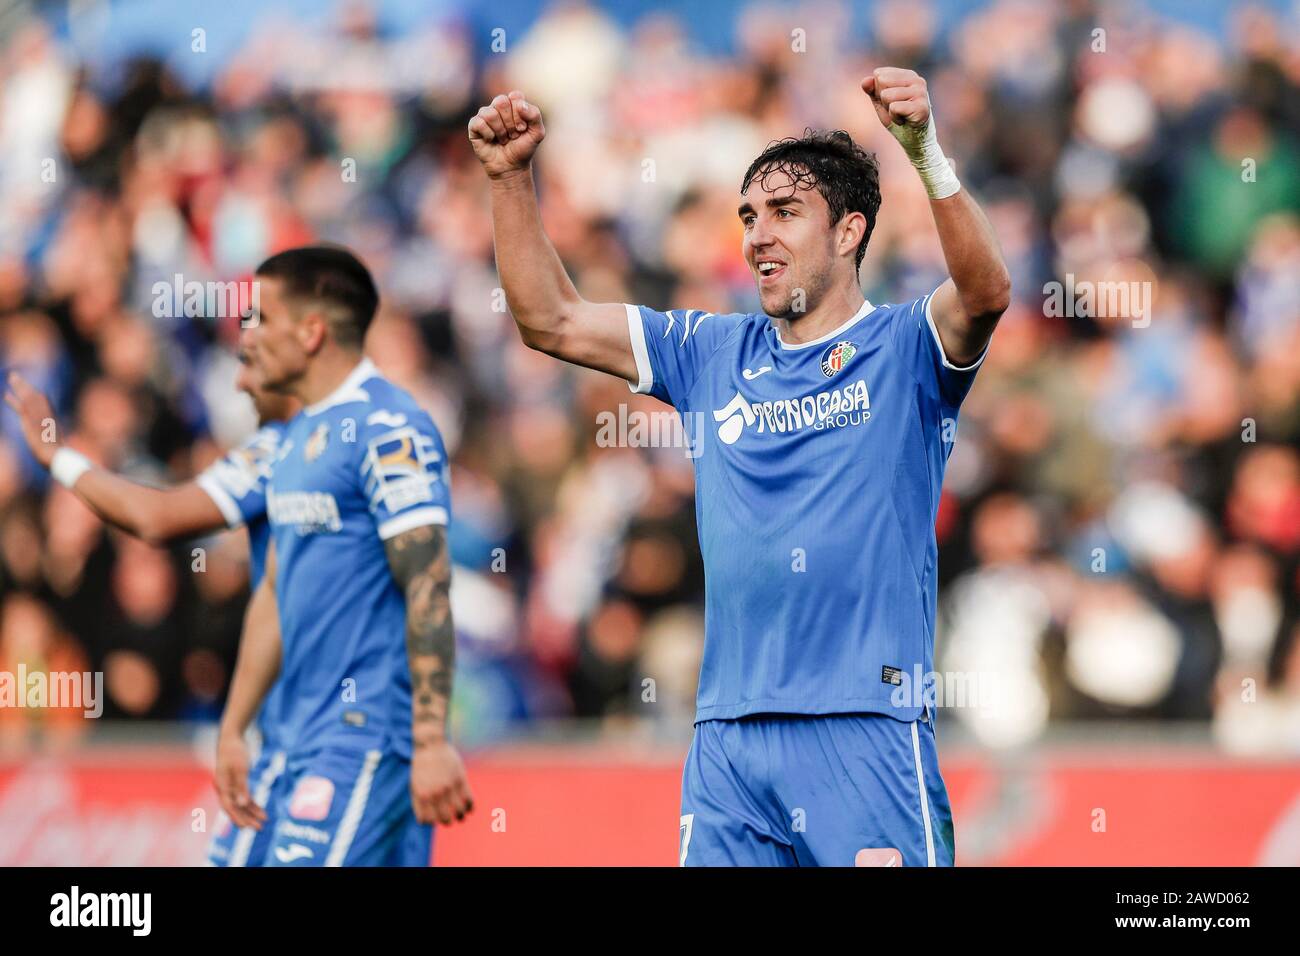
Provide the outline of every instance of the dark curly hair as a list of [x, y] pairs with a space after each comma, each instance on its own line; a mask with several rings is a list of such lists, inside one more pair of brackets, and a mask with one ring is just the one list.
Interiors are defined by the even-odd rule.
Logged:
[[828, 204], [832, 227], [848, 212], [861, 212], [868, 222], [857, 251], [855, 269], [860, 267], [875, 224], [881, 201], [878, 164], [875, 155], [864, 150], [844, 130], [822, 131], [806, 129], [802, 138], [791, 137], [772, 142], [749, 166], [740, 185], [743, 194], [756, 179], [765, 190], [768, 177], [777, 172], [785, 172], [799, 189], [816, 188]]

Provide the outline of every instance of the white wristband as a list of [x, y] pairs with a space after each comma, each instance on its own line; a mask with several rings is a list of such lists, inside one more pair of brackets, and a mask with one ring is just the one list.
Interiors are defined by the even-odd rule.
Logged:
[[83, 474], [94, 467], [92, 462], [80, 453], [68, 448], [60, 448], [55, 454], [51, 462], [50, 470], [53, 478], [62, 485], [70, 489]]
[[932, 111], [929, 120], [924, 128], [893, 123], [888, 128], [891, 134], [899, 141], [919, 175], [931, 199], [944, 199], [960, 191], [961, 185], [949, 161], [942, 151], [937, 141]]

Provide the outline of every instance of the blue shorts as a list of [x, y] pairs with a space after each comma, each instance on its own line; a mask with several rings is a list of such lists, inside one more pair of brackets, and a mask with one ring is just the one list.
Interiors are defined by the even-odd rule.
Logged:
[[939, 769], [933, 727], [928, 717], [908, 723], [885, 715], [846, 714], [821, 716], [767, 715], [727, 720], [710, 720], [697, 723], [683, 778], [679, 854], [682, 866], [756, 866], [953, 865], [954, 849], [951, 810]]
[[[207, 852], [206, 865], [221, 867], [253, 867], [262, 865], [271, 842], [273, 823], [270, 819], [259, 829], [235, 827], [223, 810], [219, 815], [217, 826]], [[286, 756], [283, 751], [263, 748], [249, 771], [249, 791], [254, 801], [269, 813], [283, 784]]]
[[434, 827], [416, 822], [410, 796], [410, 761], [391, 752], [329, 748], [301, 757], [289, 757], [283, 785], [276, 789], [276, 798], [269, 814], [274, 833], [264, 862], [266, 866], [430, 866]]

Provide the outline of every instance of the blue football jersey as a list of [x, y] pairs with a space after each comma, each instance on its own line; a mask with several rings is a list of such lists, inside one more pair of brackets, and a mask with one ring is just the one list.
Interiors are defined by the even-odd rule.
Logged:
[[626, 307], [639, 379], [630, 387], [673, 404], [682, 415], [686, 434], [694, 440], [697, 522], [706, 578], [706, 636], [697, 699], [697, 721], [766, 713], [884, 713], [909, 722], [922, 714], [923, 684], [933, 669], [937, 548], [933, 526], [958, 412], [983, 357], [965, 369], [947, 361], [929, 312], [930, 296], [899, 305], [867, 304], [840, 327], [810, 343], [787, 345], [764, 314], [713, 314], [692, 310], [665, 313], [630, 305]]
[[231, 528], [246, 526], [250, 541], [250, 572], [251, 588], [255, 590], [264, 573], [266, 549], [270, 532], [266, 517], [266, 484], [287, 426], [286, 422], [272, 422], [264, 425], [249, 439], [214, 463], [198, 476], [197, 483], [212, 499]]
[[283, 730], [292, 753], [310, 753], [326, 746], [389, 750], [409, 757], [411, 712], [410, 679], [406, 647], [406, 601], [387, 564], [385, 541], [405, 531], [425, 525], [447, 525], [450, 513], [448, 464], [441, 436], [429, 417], [408, 394], [383, 378], [369, 360], [363, 360], [333, 394], [299, 413], [290, 421], [269, 485], [267, 507], [276, 554], [276, 589], [282, 636]]
[[[266, 551], [271, 534], [266, 515], [266, 485], [288, 423], [272, 422], [263, 426], [249, 439], [204, 470], [196, 479], [197, 483], [212, 499], [231, 528], [245, 526], [249, 537], [250, 557], [250, 589], [255, 591], [264, 574]], [[280, 682], [276, 681], [267, 693], [258, 717], [258, 725], [264, 752], [279, 746], [278, 714]]]

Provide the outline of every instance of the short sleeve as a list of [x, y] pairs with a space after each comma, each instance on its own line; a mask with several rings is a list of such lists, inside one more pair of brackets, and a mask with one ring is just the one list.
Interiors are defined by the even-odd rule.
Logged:
[[362, 433], [364, 456], [360, 465], [360, 480], [381, 541], [417, 527], [429, 525], [448, 525], [450, 518], [449, 468], [443, 441], [436, 427], [424, 412], [409, 412], [378, 409], [367, 414]]
[[626, 308], [638, 380], [628, 384], [633, 392], [650, 394], [683, 409], [687, 397], [710, 358], [747, 316], [740, 314], [716, 314], [698, 310], [679, 310], [660, 312], [641, 306], [628, 304]]
[[243, 444], [225, 455], [202, 472], [195, 482], [211, 498], [223, 515], [228, 527], [235, 528], [262, 517], [266, 510], [266, 488], [281, 441], [282, 432], [280, 428], [264, 427]]
[[988, 351], [988, 345], [973, 363], [966, 366], [958, 366], [951, 362], [946, 355], [931, 313], [933, 293], [894, 307], [894, 313], [891, 319], [891, 336], [895, 347], [922, 387], [935, 389], [940, 399], [949, 406], [956, 408], [963, 402]]

